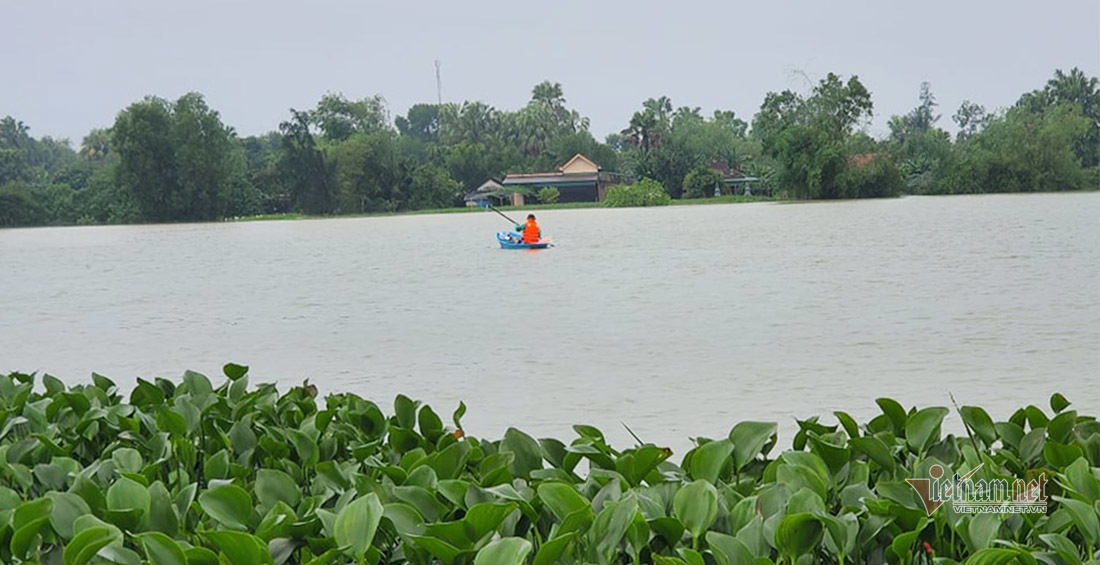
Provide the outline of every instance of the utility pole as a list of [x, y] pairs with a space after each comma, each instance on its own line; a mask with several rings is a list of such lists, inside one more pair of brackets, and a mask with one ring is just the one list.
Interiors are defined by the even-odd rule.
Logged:
[[442, 94], [441, 77], [441, 63], [438, 59], [434, 61], [437, 84], [437, 100], [439, 105], [442, 105]]

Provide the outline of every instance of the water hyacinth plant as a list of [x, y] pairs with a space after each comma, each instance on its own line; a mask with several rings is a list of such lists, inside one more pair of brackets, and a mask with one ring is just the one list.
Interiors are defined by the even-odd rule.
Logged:
[[[269, 383], [250, 388], [247, 367], [229, 364], [221, 385], [190, 371], [179, 382], [139, 379], [126, 399], [112, 380], [95, 374], [91, 383], [69, 387], [57, 379], [16, 373], [0, 377], [0, 563], [210, 565], [295, 564], [548, 565], [557, 563], [719, 565], [779, 563], [1038, 563], [1064, 565], [1096, 562], [1100, 533], [1100, 426], [1093, 417], [1075, 412], [1061, 395], [1051, 397], [1049, 410], [1027, 405], [1006, 421], [995, 421], [980, 406], [959, 407], [966, 437], [941, 434], [946, 407], [906, 408], [891, 399], [878, 399], [882, 413], [862, 425], [844, 412], [834, 412], [837, 425], [825, 425], [816, 416], [800, 421], [791, 447], [776, 454], [777, 424], [741, 421], [719, 439], [701, 439], [675, 464], [668, 449], [647, 443], [616, 450], [594, 426], [576, 425], [573, 439], [534, 438], [514, 428], [497, 441], [472, 437], [462, 429], [463, 404], [446, 423], [431, 407], [398, 395], [391, 414], [353, 394], [320, 395], [308, 383], [281, 394]], [[934, 464], [951, 474], [979, 468], [975, 480], [1048, 478], [1046, 511], [1030, 514], [956, 512], [950, 503], [930, 513], [906, 479], [927, 477]]]

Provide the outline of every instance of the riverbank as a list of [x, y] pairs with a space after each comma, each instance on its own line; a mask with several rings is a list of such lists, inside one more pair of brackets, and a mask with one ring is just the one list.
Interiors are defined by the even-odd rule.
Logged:
[[[291, 220], [337, 218], [385, 217], [395, 216], [452, 214], [492, 211], [481, 207], [450, 207], [445, 208], [352, 214], [330, 216], [324, 215], [312, 215], [300, 213], [268, 214], [227, 219], [226, 221], [237, 221], [241, 222], [258, 221]], [[671, 206], [689, 206], [715, 204], [752, 203], [759, 202], [778, 201], [778, 198], [763, 196], [728, 195], [719, 197], [673, 200]], [[507, 206], [493, 207], [503, 212], [509, 212], [568, 209], [605, 208], [602, 202], [574, 202], [572, 203], [537, 204], [525, 206]]]

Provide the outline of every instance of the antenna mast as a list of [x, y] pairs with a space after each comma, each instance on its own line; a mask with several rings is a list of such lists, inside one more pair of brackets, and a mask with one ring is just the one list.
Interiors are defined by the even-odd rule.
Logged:
[[435, 70], [437, 82], [437, 100], [439, 105], [442, 105], [442, 100], [441, 71], [441, 63], [438, 59], [434, 61], [435, 66]]

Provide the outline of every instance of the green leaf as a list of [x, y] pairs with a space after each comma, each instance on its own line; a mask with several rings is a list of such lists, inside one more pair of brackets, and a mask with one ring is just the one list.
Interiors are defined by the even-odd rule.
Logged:
[[1062, 394], [1058, 393], [1054, 393], [1050, 399], [1050, 405], [1052, 409], [1055, 413], [1059, 413], [1071, 404]]
[[1043, 450], [1044, 460], [1052, 467], [1056, 469], [1062, 469], [1073, 462], [1083, 457], [1084, 453], [1082, 449], [1076, 444], [1065, 445], [1052, 440], [1044, 442]]
[[829, 441], [818, 435], [811, 432], [809, 435], [809, 439], [812, 445], [812, 452], [820, 457], [826, 464], [830, 472], [835, 476], [843, 467], [848, 464], [851, 458], [851, 451], [845, 447]]
[[9, 547], [12, 553], [20, 559], [24, 559], [42, 530], [48, 526], [51, 516], [53, 501], [49, 498], [41, 498], [36, 500], [24, 502], [16, 509], [12, 518], [11, 528], [13, 532]]
[[188, 560], [183, 550], [175, 540], [159, 532], [149, 532], [135, 536], [140, 542], [150, 562], [159, 565], [188, 565]]
[[81, 516], [91, 514], [91, 510], [88, 504], [81, 498], [75, 494], [54, 492], [46, 494], [52, 501], [52, 508], [50, 512], [50, 523], [56, 533], [66, 540], [74, 538], [73, 525], [76, 519]]
[[826, 548], [833, 554], [839, 554], [842, 562], [844, 557], [852, 554], [856, 548], [856, 542], [859, 529], [859, 523], [855, 514], [847, 513], [837, 516], [821, 513], [818, 517], [825, 529], [826, 534], [825, 538]]
[[991, 445], [997, 440], [998, 436], [996, 428], [991, 418], [983, 408], [974, 406], [963, 406], [960, 410], [961, 417], [965, 425], [971, 429], [987, 446]]
[[526, 558], [532, 549], [532, 545], [528, 540], [515, 537], [505, 537], [492, 542], [479, 551], [475, 560], [475, 565], [522, 565], [526, 563]]
[[1001, 517], [993, 514], [984, 513], [973, 516], [970, 520], [966, 528], [968, 542], [972, 552], [976, 552], [980, 550], [992, 547], [994, 540], [998, 539], [998, 535], [1002, 521]]
[[454, 563], [462, 556], [471, 553], [469, 550], [462, 550], [447, 542], [431, 536], [417, 536], [413, 538], [415, 545], [427, 551], [432, 555], [439, 559], [445, 565], [450, 565]]
[[1088, 504], [1078, 500], [1070, 499], [1058, 496], [1051, 497], [1060, 503], [1069, 513], [1076, 528], [1090, 545], [1095, 545], [1100, 538], [1100, 521], [1094, 508]]
[[393, 487], [393, 493], [395, 498], [399, 501], [408, 503], [415, 507], [422, 516], [429, 522], [437, 522], [447, 512], [447, 508], [437, 500], [436, 495], [424, 488], [415, 486], [402, 486], [400, 487]]
[[334, 527], [334, 537], [338, 546], [342, 548], [348, 548], [348, 554], [358, 559], [362, 559], [371, 545], [384, 512], [384, 508], [375, 493], [370, 493], [357, 499], [343, 508], [337, 515]]
[[634, 519], [635, 515], [638, 511], [637, 501], [633, 496], [616, 502], [607, 500], [588, 533], [596, 552], [603, 560], [613, 555]]
[[916, 412], [908, 418], [905, 427], [907, 445], [916, 453], [922, 453], [933, 443], [939, 440], [941, 426], [943, 418], [950, 412], [944, 407], [927, 407]]
[[788, 515], [781, 520], [775, 530], [775, 538], [776, 546], [781, 554], [793, 559], [797, 558], [810, 552], [822, 538], [823, 530], [821, 522], [813, 515], [809, 513], [797, 513]]
[[1013, 449], [1017, 449], [1025, 435], [1024, 430], [1016, 424], [1011, 422], [999, 422], [994, 425], [998, 435], [1006, 446]]
[[512, 452], [515, 456], [511, 469], [514, 476], [519, 477], [529, 477], [531, 471], [543, 468], [540, 446], [537, 441], [528, 435], [517, 429], [509, 427], [506, 431], [500, 446], [501, 452]]
[[533, 565], [552, 565], [558, 562], [566, 551], [569, 545], [574, 540], [575, 534], [568, 534], [560, 535], [541, 544], [532, 564]]
[[399, 427], [410, 430], [414, 428], [416, 424], [416, 412], [419, 402], [414, 401], [403, 394], [398, 394], [395, 398], [394, 406], [395, 410], [395, 416]]
[[281, 471], [270, 469], [259, 469], [256, 474], [255, 491], [257, 497], [264, 508], [272, 508], [279, 500], [295, 508], [300, 501], [301, 493], [299, 486], [292, 477]]
[[1029, 553], [1021, 549], [1013, 549], [989, 548], [978, 551], [972, 555], [963, 563], [966, 565], [1006, 565], [1010, 563], [1035, 563], [1035, 559], [1031, 557]]
[[730, 431], [729, 438], [734, 447], [733, 455], [735, 467], [738, 472], [763, 451], [770, 441], [774, 441], [777, 430], [777, 424], [770, 422], [759, 422], [747, 421], [736, 424]]
[[98, 526], [85, 529], [76, 534], [74, 538], [66, 545], [63, 554], [63, 561], [65, 565], [83, 565], [89, 563], [101, 549], [112, 543], [121, 541], [121, 537], [118, 532], [107, 527]]
[[456, 428], [460, 430], [462, 429], [461, 423], [461, 419], [465, 414], [467, 409], [465, 403], [460, 401], [458, 408], [453, 412], [452, 420]]
[[1045, 440], [1045, 428], [1040, 427], [1032, 430], [1021, 440], [1018, 452], [1021, 461], [1030, 464], [1038, 461], [1039, 457], [1042, 453]]
[[1073, 439], [1073, 432], [1077, 417], [1077, 411], [1063, 412], [1051, 419], [1047, 427], [1048, 437], [1057, 442], [1064, 444], [1070, 443]]
[[222, 484], [201, 493], [198, 498], [199, 505], [205, 513], [230, 529], [241, 530], [247, 530], [249, 521], [253, 511], [251, 498], [245, 490], [232, 484]]
[[569, 515], [583, 508], [591, 508], [591, 503], [578, 492], [572, 485], [558, 482], [544, 482], [537, 487], [537, 491], [540, 498], [544, 503], [559, 520], [563, 520]]
[[179, 529], [179, 518], [170, 494], [165, 486], [158, 480], [150, 486], [148, 490], [150, 497], [150, 508], [149, 523], [150, 529], [158, 531], [171, 537], [177, 534]]
[[508, 515], [516, 509], [516, 505], [512, 503], [505, 504], [489, 503], [475, 504], [470, 508], [463, 520], [469, 530], [473, 533], [470, 541], [476, 541], [490, 532], [498, 530]]
[[897, 464], [886, 444], [880, 438], [873, 436], [866, 436], [859, 438], [854, 438], [849, 441], [849, 445], [868, 456], [874, 462], [887, 471], [893, 471]]
[[1048, 425], [1049, 420], [1042, 410], [1033, 405], [1029, 405], [1024, 410], [1030, 429], [1044, 428]]
[[1063, 535], [1059, 534], [1042, 534], [1038, 536], [1060, 557], [1066, 565], [1081, 565], [1081, 560], [1080, 551], [1070, 539]]
[[420, 432], [428, 441], [433, 442], [437, 441], [443, 434], [443, 425], [440, 418], [429, 406], [425, 405], [420, 409], [418, 418]]
[[383, 513], [384, 517], [390, 521], [397, 533], [403, 537], [409, 538], [422, 535], [425, 531], [423, 518], [415, 508], [408, 504], [402, 503], [389, 503], [384, 505], [384, 509]]
[[841, 411], [834, 411], [833, 413], [836, 417], [850, 438], [855, 438], [860, 437], [859, 428], [857, 422], [848, 413]]
[[[274, 562], [268, 550], [267, 545], [253, 535], [244, 532], [232, 531], [208, 531], [201, 534], [225, 556], [230, 564], [274, 565]], [[190, 560], [190, 550], [187, 553]]]
[[1062, 470], [1069, 487], [1089, 503], [1096, 503], [1100, 498], [1100, 479], [1090, 470], [1089, 465], [1085, 458], [1081, 457], [1076, 460], [1071, 464], [1067, 466]]
[[715, 520], [718, 513], [718, 493], [713, 485], [703, 480], [697, 480], [680, 488], [676, 493], [673, 500], [673, 514], [681, 522], [694, 538], [702, 536]]
[[120, 472], [135, 473], [139, 473], [143, 467], [143, 460], [140, 454], [137, 450], [130, 448], [121, 448], [112, 453], [111, 458]]
[[150, 498], [147, 487], [127, 477], [120, 477], [107, 491], [107, 506], [109, 510], [140, 510], [142, 514], [148, 514], [150, 507]]
[[719, 565], [738, 565], [752, 562], [753, 557], [748, 548], [738, 539], [730, 535], [714, 531], [708, 531], [706, 534], [706, 543], [714, 554]]
[[206, 376], [189, 370], [184, 373], [182, 381], [193, 398], [199, 398], [207, 396], [213, 392], [213, 388], [210, 381]]
[[286, 434], [293, 444], [300, 460], [305, 466], [313, 466], [317, 464], [319, 457], [319, 450], [315, 441], [309, 436], [297, 429], [285, 429]]
[[223, 372], [228, 379], [235, 381], [243, 377], [248, 373], [249, 367], [232, 363], [228, 363], [223, 366]]
[[710, 483], [717, 483], [722, 470], [730, 461], [734, 448], [733, 443], [726, 439], [706, 443], [694, 450], [690, 463], [692, 478], [704, 480]]
[[902, 406], [896, 401], [890, 398], [884, 397], [875, 400], [892, 426], [894, 434], [897, 434], [905, 430], [907, 419], [906, 412]]

